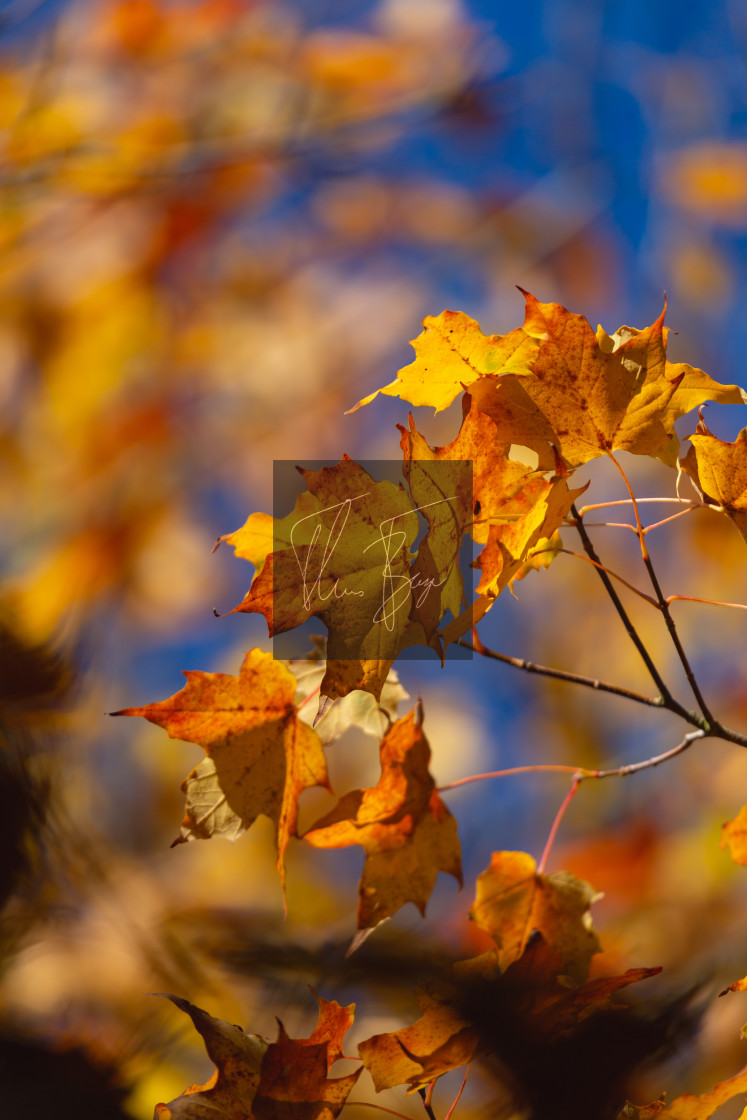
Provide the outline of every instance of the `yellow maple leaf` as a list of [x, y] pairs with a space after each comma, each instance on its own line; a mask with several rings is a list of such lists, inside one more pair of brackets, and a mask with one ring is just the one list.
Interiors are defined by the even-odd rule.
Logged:
[[437, 316], [428, 316], [423, 321], [424, 330], [411, 344], [417, 353], [415, 361], [398, 371], [396, 379], [388, 385], [362, 399], [348, 412], [353, 412], [374, 400], [379, 393], [402, 398], [415, 405], [431, 405], [438, 411], [445, 409], [461, 391], [482, 375], [496, 375], [502, 372], [526, 372], [538, 347], [536, 341], [519, 328], [506, 335], [484, 335], [476, 321], [463, 313], [446, 310]]

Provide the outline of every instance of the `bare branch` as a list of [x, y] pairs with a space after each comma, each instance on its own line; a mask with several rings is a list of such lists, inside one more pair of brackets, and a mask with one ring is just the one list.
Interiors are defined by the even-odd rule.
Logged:
[[599, 691], [617, 695], [641, 704], [657, 707], [665, 707], [665, 702], [661, 696], [653, 697], [631, 689], [567, 671], [538, 664], [528, 660], [503, 654], [481, 644], [473, 644], [462, 638], [456, 643], [481, 655], [510, 665], [521, 670], [576, 684]]

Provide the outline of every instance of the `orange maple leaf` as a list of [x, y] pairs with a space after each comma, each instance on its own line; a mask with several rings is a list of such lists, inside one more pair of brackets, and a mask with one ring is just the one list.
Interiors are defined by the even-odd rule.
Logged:
[[[519, 494], [523, 496], [523, 512], [529, 508], [534, 498], [538, 500], [546, 491], [544, 474], [509, 458], [511, 444], [501, 440], [499, 427], [491, 417], [479, 410], [468, 392], [463, 399], [464, 415], [458, 436], [446, 446], [431, 448], [417, 429], [412, 414], [409, 420], [409, 431], [399, 426], [406, 468], [417, 466], [422, 470], [427, 462], [468, 462], [473, 465], [468, 489], [463, 483], [459, 497], [463, 505], [469, 493], [472, 510], [459, 510], [464, 531], [468, 528], [476, 542], [486, 543], [490, 523], [515, 519], [516, 513], [515, 502]], [[416, 501], [420, 504], [418, 496], [414, 494]]]
[[537, 933], [531, 939], [522, 955], [502, 972], [496, 949], [454, 964], [449, 974], [444, 974], [417, 995], [423, 1014], [411, 1025], [389, 1033], [378, 1034], [358, 1045], [362, 1061], [372, 1075], [377, 1092], [404, 1083], [412, 1089], [423, 1087], [441, 1075], [471, 1061], [480, 1052], [501, 1056], [503, 1047], [550, 1048], [577, 1029], [589, 1016], [621, 1006], [612, 1002], [612, 997], [623, 988], [657, 974], [661, 969], [631, 969], [621, 976], [603, 978], [569, 989], [567, 978], [560, 978], [561, 956]]
[[743, 538], [747, 541], [747, 427], [740, 432], [734, 442], [725, 442], [712, 435], [701, 417], [697, 425], [696, 433], [689, 437], [692, 446], [680, 464], [692, 478], [707, 504], [720, 507], [727, 516], [733, 521]]
[[[623, 326], [611, 337], [600, 327], [595, 335], [585, 317], [570, 313], [559, 304], [543, 304], [527, 292], [524, 330], [542, 341], [530, 374], [521, 379], [524, 388], [553, 430], [555, 446], [571, 469], [615, 449], [652, 456], [675, 466], [678, 444], [673, 422], [680, 416], [708, 399], [725, 403], [745, 403], [747, 396], [739, 387], [719, 385], [703, 372], [683, 363], [673, 365], [666, 360], [667, 332], [664, 327], [664, 313], [649, 327], [641, 331]], [[533, 446], [531, 433], [522, 432], [515, 441]]]
[[329, 1120], [338, 1115], [362, 1071], [360, 1067], [349, 1074], [338, 1078], [328, 1078], [329, 1069], [342, 1055], [342, 1039], [353, 1021], [355, 1004], [342, 1008], [338, 1003], [317, 997], [320, 1017], [309, 1039], [290, 1039], [280, 1023], [277, 1041], [269, 1046], [262, 1065], [261, 1077], [254, 1103], [253, 1117], [257, 1120]]
[[271, 1043], [257, 1035], [245, 1035], [240, 1028], [215, 1018], [187, 1001], [174, 996], [166, 996], [188, 1015], [205, 1041], [207, 1052], [216, 1065], [216, 1072], [206, 1084], [191, 1086], [179, 1097], [168, 1103], [156, 1105], [156, 1120], [290, 1120], [331, 1120], [338, 1115], [360, 1074], [362, 1067], [347, 1076], [330, 1079], [326, 1075], [342, 1053], [342, 1038], [353, 1022], [355, 1004], [343, 1008], [336, 1002], [317, 997], [319, 1012], [317, 1025], [308, 1039], [290, 1039], [280, 1023], [277, 1042]]
[[747, 1065], [732, 1077], [719, 1083], [711, 1090], [703, 1094], [683, 1094], [674, 1099], [669, 1105], [661, 1100], [645, 1106], [626, 1105], [617, 1120], [710, 1120], [716, 1111], [739, 1094], [747, 1094]]
[[[448, 623], [439, 633], [445, 647], [457, 640], [478, 623], [493, 605], [501, 592], [523, 573], [525, 564], [532, 556], [533, 551], [545, 547], [547, 541], [558, 530], [576, 499], [587, 487], [570, 490], [564, 478], [554, 478], [548, 481], [540, 478], [536, 490], [533, 483], [528, 486], [526, 492], [519, 490], [507, 504], [504, 523], [490, 525], [487, 544], [472, 565], [482, 571], [477, 598], [462, 614]], [[511, 507], [514, 511], [512, 520], [507, 512]]]
[[426, 1086], [443, 1074], [468, 1063], [472, 1059], [479, 1040], [478, 1030], [452, 1007], [431, 997], [426, 991], [420, 991], [417, 998], [424, 1013], [416, 1022], [397, 1031], [375, 1035], [359, 1044], [359, 1053], [365, 1067], [371, 1073], [377, 1093], [395, 1086], [407, 1084], [411, 1090]]
[[331, 811], [319, 820], [304, 834], [303, 839], [316, 848], [336, 848], [360, 843], [367, 854], [359, 887], [358, 930], [369, 930], [393, 914], [408, 901], [414, 902], [423, 915], [439, 870], [449, 873], [462, 885], [460, 848], [455, 820], [435, 791], [435, 783], [428, 770], [430, 748], [415, 710], [394, 724], [380, 744], [381, 778], [374, 788], [347, 793]]
[[179, 692], [162, 702], [121, 710], [113, 715], [141, 716], [164, 728], [171, 737], [201, 745], [208, 756], [187, 778], [182, 786], [187, 796], [186, 814], [177, 843], [221, 834], [233, 839], [248, 829], [261, 812], [275, 823], [277, 842], [277, 868], [284, 885], [284, 856], [290, 837], [296, 834], [299, 794], [314, 785], [330, 789], [322, 745], [315, 731], [299, 718], [294, 703], [295, 679], [286, 666], [256, 648], [246, 654], [239, 676], [186, 670], [187, 685]]
[[[445, 447], [430, 448], [410, 417], [409, 431], [400, 426], [405, 472], [418, 505], [425, 504], [419, 495], [425, 489], [422, 479], [427, 477], [427, 464], [472, 463], [471, 479], [462, 470], [456, 477], [454, 489], [458, 499], [447, 507], [452, 516], [445, 528], [460, 540], [463, 533], [469, 530], [474, 540], [487, 545], [473, 566], [483, 570], [478, 591], [486, 596], [486, 608], [510, 582], [528, 573], [527, 562], [531, 548], [543, 546], [555, 532], [582, 490], [569, 491], [565, 481], [510, 458], [512, 440], [504, 435], [501, 424], [479, 408], [468, 392], [463, 398], [463, 421], [457, 437]], [[481, 617], [479, 601], [463, 613], [450, 602], [443, 602], [461, 622], [446, 626], [447, 643], [462, 634]], [[439, 541], [434, 550], [437, 557], [444, 558], [450, 554], [450, 545]], [[553, 554], [542, 553], [533, 562], [533, 566], [547, 566]], [[472, 518], [467, 507], [468, 495], [472, 501]], [[452, 573], [438, 571], [442, 578]]]
[[747, 866], [747, 804], [740, 809], [736, 817], [722, 826], [720, 845], [722, 849], [728, 848], [733, 861], [738, 864]]
[[521, 957], [534, 930], [540, 932], [552, 951], [558, 953], [560, 970], [576, 984], [582, 984], [588, 975], [590, 958], [602, 949], [592, 926], [589, 911], [591, 903], [600, 897], [589, 884], [566, 872], [554, 872], [548, 875], [538, 873], [532, 856], [523, 852], [495, 852], [487, 869], [478, 876], [476, 895], [470, 914], [480, 928], [492, 936], [498, 947], [498, 963], [503, 970]]

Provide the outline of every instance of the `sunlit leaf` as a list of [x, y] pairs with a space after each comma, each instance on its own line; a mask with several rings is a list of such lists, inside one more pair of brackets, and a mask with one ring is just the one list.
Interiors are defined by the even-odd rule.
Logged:
[[358, 844], [365, 849], [366, 859], [359, 887], [358, 926], [360, 930], [372, 928], [411, 900], [423, 915], [439, 871], [448, 872], [462, 883], [460, 848], [455, 820], [435, 791], [435, 783], [428, 770], [430, 749], [416, 711], [396, 722], [380, 744], [382, 775], [375, 788], [347, 793], [336, 807], [315, 823], [303, 836], [314, 847], [335, 848]]
[[697, 425], [696, 433], [689, 437], [692, 446], [681, 463], [682, 468], [691, 476], [707, 504], [718, 507], [733, 521], [743, 538], [747, 541], [747, 428], [742, 429], [733, 443], [723, 441], [710, 434], [702, 418]]
[[499, 966], [504, 969], [522, 956], [533, 930], [539, 931], [551, 949], [559, 954], [560, 971], [579, 985], [587, 978], [591, 957], [602, 949], [591, 922], [590, 905], [600, 897], [589, 885], [566, 872], [538, 873], [534, 859], [529, 854], [521, 852], [494, 852], [488, 869], [478, 876], [476, 897], [470, 914], [480, 927], [497, 941]]
[[182, 690], [163, 702], [121, 710], [117, 715], [142, 716], [165, 729], [170, 737], [198, 744], [209, 757], [188, 776], [183, 787], [188, 797], [179, 842], [226, 834], [232, 840], [248, 829], [261, 812], [275, 823], [278, 850], [277, 869], [284, 883], [284, 856], [290, 837], [295, 835], [300, 793], [313, 786], [329, 787], [322, 745], [316, 733], [298, 717], [294, 702], [296, 682], [287, 667], [259, 649], [246, 654], [239, 676], [186, 670], [187, 684]]
[[412, 343], [417, 355], [414, 362], [400, 370], [395, 381], [361, 400], [349, 411], [353, 412], [374, 400], [379, 393], [401, 398], [415, 405], [430, 405], [438, 411], [445, 408], [466, 388], [480, 376], [526, 371], [537, 349], [537, 343], [519, 328], [504, 336], [496, 335], [484, 336], [476, 321], [463, 313], [446, 310], [437, 316], [428, 316], [423, 321], [424, 330]]

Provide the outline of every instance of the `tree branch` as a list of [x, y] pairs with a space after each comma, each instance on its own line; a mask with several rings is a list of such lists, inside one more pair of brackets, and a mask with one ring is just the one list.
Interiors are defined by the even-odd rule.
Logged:
[[478, 646], [463, 639], [459, 639], [456, 643], [481, 655], [510, 665], [521, 670], [576, 684], [596, 690], [620, 696], [644, 705], [659, 707], [665, 707], [665, 700], [660, 696], [654, 697], [617, 685], [563, 670], [538, 664], [528, 660], [503, 654], [485, 646], [480, 642]]
[[[584, 780], [614, 777], [623, 777], [655, 767], [687, 750], [695, 740], [712, 737], [712, 734], [704, 729], [698, 729], [687, 734], [679, 744], [665, 752], [641, 761], [606, 769], [593, 769], [563, 764], [540, 764], [517, 767], [465, 777], [437, 788], [436, 792], [441, 793], [475, 781], [532, 772], [550, 772], [571, 774], [573, 779], [573, 793], [568, 795], [568, 803], [575, 792], [575, 787]], [[561, 807], [564, 813], [567, 804]]]
[[643, 562], [646, 568], [669, 633], [691, 689], [705, 719], [709, 725], [713, 723], [714, 719], [702, 694], [678, 634], [674, 620], [669, 609], [668, 601], [664, 596], [649, 553], [645, 541], [636, 499], [630, 483], [622, 466], [610, 451], [608, 456], [619, 472], [629, 493], [637, 524]]
[[640, 762], [628, 764], [615, 768], [586, 772], [580, 770], [578, 776], [579, 781], [589, 777], [597, 779], [612, 777], [623, 777], [647, 769], [655, 767], [687, 750], [696, 739], [705, 738], [708, 734], [705, 729], [699, 729], [687, 734], [677, 746], [663, 753]]
[[579, 512], [574, 504], [571, 509], [576, 520], [576, 526], [587, 554], [593, 562], [601, 580], [631, 640], [635, 646], [659, 691], [663, 702], [662, 706], [678, 714], [689, 723], [699, 727], [703, 726], [703, 720], [695, 713], [689, 711], [675, 699], [661, 676], [622, 603], [609, 576], [601, 563], [591, 540], [586, 530]]

